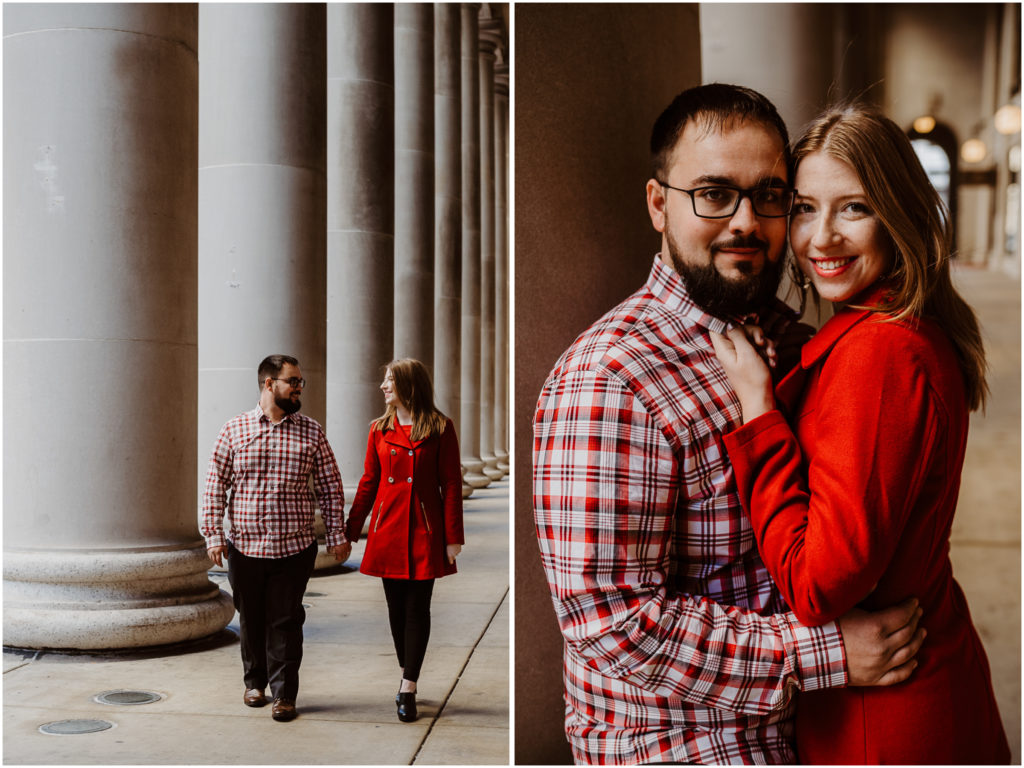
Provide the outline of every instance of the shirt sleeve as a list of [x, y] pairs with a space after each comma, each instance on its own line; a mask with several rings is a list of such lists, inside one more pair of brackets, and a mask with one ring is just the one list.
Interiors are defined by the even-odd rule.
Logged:
[[313, 464], [313, 487], [326, 529], [326, 547], [335, 546], [346, 543], [344, 523], [344, 494], [342, 480], [335, 456], [324, 432], [320, 428], [317, 447]]
[[201, 529], [201, 533], [206, 541], [207, 549], [223, 546], [227, 543], [223, 528], [223, 520], [227, 503], [227, 494], [232, 485], [233, 473], [232, 463], [233, 459], [229, 430], [227, 423], [219, 433], [210, 456], [204, 487]]
[[943, 428], [924, 373], [913, 365], [914, 350], [901, 346], [893, 328], [858, 329], [860, 343], [842, 339], [823, 364], [814, 410], [801, 417], [813, 420], [813, 453], [805, 458], [794, 432], [779, 411], [770, 411], [724, 437], [744, 508], [748, 510], [762, 556], [787, 602], [802, 621], [812, 625], [832, 620], [850, 610], [870, 593], [890, 564]]
[[663, 696], [678, 696], [694, 704], [751, 714], [765, 714], [788, 704], [791, 685], [807, 690], [844, 685], [847, 680], [841, 639], [835, 625], [814, 629], [800, 625], [792, 614], [765, 616], [669, 589], [672, 532], [680, 489], [677, 458], [649, 413], [627, 388], [613, 378], [588, 372], [567, 375], [543, 392], [534, 425], [534, 509], [542, 559], [563, 637], [586, 663], [602, 674]]

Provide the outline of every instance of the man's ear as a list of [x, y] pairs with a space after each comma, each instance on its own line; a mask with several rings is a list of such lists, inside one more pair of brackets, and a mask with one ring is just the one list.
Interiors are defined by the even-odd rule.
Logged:
[[667, 200], [664, 188], [653, 178], [648, 180], [646, 187], [646, 197], [648, 210], [654, 229], [660, 233], [663, 233], [666, 227], [666, 208]]

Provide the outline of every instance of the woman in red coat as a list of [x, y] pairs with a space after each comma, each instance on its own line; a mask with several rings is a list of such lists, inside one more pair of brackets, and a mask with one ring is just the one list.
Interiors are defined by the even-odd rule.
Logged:
[[949, 560], [949, 539], [965, 451], [969, 412], [983, 404], [986, 391], [984, 353], [975, 314], [953, 288], [950, 277], [950, 237], [944, 209], [903, 132], [890, 120], [867, 108], [851, 107], [825, 113], [794, 147], [797, 197], [789, 225], [796, 262], [820, 296], [836, 304], [836, 313], [801, 351], [801, 364], [772, 391], [768, 369], [740, 328], [713, 342], [739, 399], [744, 425], [725, 436], [725, 443], [762, 557], [793, 611], [806, 625], [826, 624], [858, 605], [871, 611], [913, 596], [919, 599], [927, 635], [908, 681], [887, 688], [841, 688], [800, 694], [796, 730], [800, 762], [837, 764], [989, 764], [1009, 762], [1010, 754], [993, 693], [987, 659]]
[[417, 719], [415, 689], [430, 633], [430, 602], [435, 579], [457, 572], [455, 561], [464, 543], [462, 512], [462, 479], [458, 442], [453, 423], [434, 406], [432, 387], [426, 368], [418, 360], [405, 359], [389, 362], [382, 386], [386, 407], [385, 414], [371, 423], [363, 475], [350, 510], [346, 530], [350, 542], [357, 542], [369, 515], [368, 537], [360, 568], [361, 573], [382, 577], [393, 640], [403, 675], [396, 701], [399, 719], [406, 723]]

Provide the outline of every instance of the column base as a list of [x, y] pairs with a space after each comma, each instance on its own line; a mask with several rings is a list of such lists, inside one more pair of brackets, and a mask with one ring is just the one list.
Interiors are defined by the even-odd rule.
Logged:
[[497, 460], [497, 467], [507, 475], [510, 471], [510, 457], [507, 451], [501, 450], [500, 449], [495, 451], [495, 456]]
[[497, 457], [491, 454], [481, 454], [481, 460], [483, 464], [482, 473], [489, 478], [492, 482], [496, 482], [502, 479], [506, 474], [498, 468], [498, 462]]
[[479, 458], [462, 456], [462, 465], [464, 469], [463, 480], [464, 484], [468, 484], [475, 489], [479, 489], [487, 487], [492, 482], [490, 478], [483, 474], [484, 464]]
[[235, 613], [231, 597], [208, 579], [209, 562], [203, 544], [187, 548], [132, 550], [53, 551], [8, 551], [4, 553], [4, 602], [3, 606], [4, 644], [12, 647], [42, 649], [111, 650], [165, 645], [197, 639], [216, 633], [228, 625]]

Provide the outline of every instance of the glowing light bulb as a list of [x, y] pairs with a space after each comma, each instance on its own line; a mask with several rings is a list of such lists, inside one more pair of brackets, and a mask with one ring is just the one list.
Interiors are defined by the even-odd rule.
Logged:
[[915, 119], [913, 123], [913, 127], [916, 132], [920, 134], [925, 134], [929, 133], [934, 129], [936, 122], [932, 116], [924, 115]]
[[968, 163], [978, 163], [985, 159], [987, 152], [987, 148], [984, 142], [978, 139], [969, 139], [962, 144], [961, 151], [961, 158]]
[[994, 123], [996, 130], [1001, 134], [1006, 135], [1010, 135], [1021, 132], [1021, 110], [1019, 106], [1011, 104], [1007, 104], [1000, 108], [996, 113], [994, 117]]

